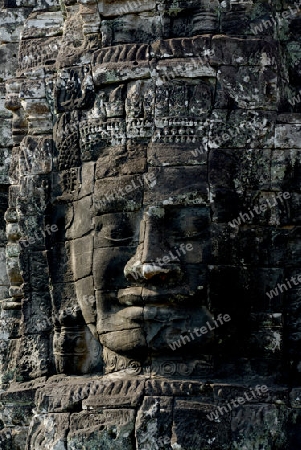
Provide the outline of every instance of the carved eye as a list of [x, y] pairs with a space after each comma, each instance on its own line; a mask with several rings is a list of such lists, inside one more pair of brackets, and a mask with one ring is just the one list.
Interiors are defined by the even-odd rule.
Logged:
[[133, 236], [129, 236], [124, 238], [117, 238], [109, 237], [105, 235], [103, 237], [108, 240], [114, 242], [128, 242], [128, 241], [133, 239]]
[[124, 227], [112, 228], [107, 228], [103, 230], [103, 237], [107, 240], [113, 242], [128, 242], [133, 239], [134, 236], [131, 230], [126, 226], [122, 226]]
[[193, 208], [182, 210], [174, 210], [168, 211], [165, 219], [166, 223], [166, 229], [168, 225], [169, 232], [174, 241], [196, 240], [201, 238], [205, 236], [208, 230], [209, 222], [209, 213], [205, 208], [203, 211], [199, 210], [196, 211], [195, 208]]

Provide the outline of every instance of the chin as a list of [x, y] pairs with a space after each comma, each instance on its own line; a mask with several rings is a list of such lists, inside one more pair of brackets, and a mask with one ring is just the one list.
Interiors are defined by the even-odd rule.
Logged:
[[127, 356], [132, 357], [136, 354], [140, 355], [143, 353], [145, 354], [147, 350], [147, 344], [145, 339], [145, 335], [141, 327], [129, 329], [126, 330], [109, 332], [103, 335], [100, 335], [99, 339], [102, 345], [112, 351], [119, 354]]

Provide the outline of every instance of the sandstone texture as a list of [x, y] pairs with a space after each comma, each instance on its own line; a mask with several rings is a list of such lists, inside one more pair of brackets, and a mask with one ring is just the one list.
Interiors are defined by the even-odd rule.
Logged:
[[301, 446], [301, 1], [293, 0], [0, 0], [0, 450], [299, 450]]

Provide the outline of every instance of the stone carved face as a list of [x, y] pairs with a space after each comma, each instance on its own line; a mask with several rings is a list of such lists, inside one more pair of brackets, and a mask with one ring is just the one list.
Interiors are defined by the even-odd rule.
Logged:
[[[97, 330], [102, 344], [113, 351], [133, 357], [145, 357], [158, 354], [173, 354], [168, 344], [178, 339], [181, 334], [202, 326], [212, 318], [206, 299], [206, 268], [210, 255], [210, 245], [208, 233], [208, 208], [194, 205], [177, 204], [176, 199], [173, 204], [168, 204], [176, 192], [171, 190], [166, 198], [166, 203], [156, 201], [135, 212], [110, 213], [95, 217], [96, 227], [95, 234], [98, 247], [94, 249], [93, 274], [96, 286]], [[192, 342], [183, 349], [186, 355], [194, 351], [198, 355], [205, 350], [212, 337], [210, 333]], [[158, 173], [155, 184], [150, 190], [155, 191], [157, 183], [165, 186], [166, 180], [163, 174]], [[191, 195], [188, 188], [186, 196]], [[127, 182], [132, 182], [130, 177]]]
[[[56, 82], [56, 102], [60, 115], [55, 131], [59, 173], [56, 196], [66, 203], [65, 229], [66, 247], [72, 270], [75, 292], [86, 323], [94, 337], [103, 344], [105, 362], [121, 357], [147, 363], [156, 359], [194, 361], [217, 355], [221, 365], [231, 364], [233, 345], [243, 361], [256, 355], [264, 359], [269, 371], [278, 365], [282, 329], [281, 304], [269, 302], [266, 293], [283, 275], [277, 249], [266, 255], [265, 248], [271, 239], [289, 239], [286, 231], [274, 229], [289, 223], [288, 200], [276, 196], [277, 191], [285, 191], [285, 182], [279, 176], [272, 151], [279, 99], [277, 92], [277, 66], [274, 48], [257, 38], [244, 39], [227, 38], [227, 47], [223, 36], [210, 37], [203, 35], [158, 40], [149, 38], [148, 44], [138, 41], [122, 44], [110, 34], [104, 36], [103, 48], [96, 50], [90, 66], [64, 67]], [[193, 331], [213, 321], [219, 314], [231, 316], [231, 322], [198, 337]], [[266, 202], [274, 203], [273, 207], [249, 217], [240, 229], [230, 221]], [[176, 340], [182, 344], [174, 351], [171, 346]], [[266, 270], [269, 264], [276, 265], [275, 271]], [[201, 23], [196, 14], [195, 27]], [[260, 84], [254, 81], [259, 72]]]
[[[175, 353], [169, 346], [182, 335], [200, 328], [213, 319], [207, 300], [207, 267], [210, 262], [210, 209], [206, 176], [205, 151], [197, 160], [193, 153], [202, 147], [198, 127], [202, 129], [211, 103], [211, 81], [173, 82], [137, 81], [102, 90], [96, 90], [93, 107], [84, 112], [79, 130], [87, 130], [81, 142], [87, 162], [83, 162], [81, 186], [72, 207], [72, 225], [67, 231], [67, 239], [71, 238], [70, 249], [78, 301], [81, 306], [86, 323], [107, 350], [139, 361], [164, 355], [169, 358], [204, 358], [212, 344], [213, 333], [210, 329], [206, 334], [197, 336]], [[67, 157], [60, 156], [62, 169]], [[66, 112], [60, 121], [65, 127]], [[161, 123], [154, 129], [154, 118]], [[96, 154], [95, 162], [88, 161]], [[69, 184], [61, 192], [66, 194]], [[64, 148], [59, 142], [62, 156]], [[59, 133], [64, 133], [62, 124]], [[71, 121], [70, 130], [75, 129]]]

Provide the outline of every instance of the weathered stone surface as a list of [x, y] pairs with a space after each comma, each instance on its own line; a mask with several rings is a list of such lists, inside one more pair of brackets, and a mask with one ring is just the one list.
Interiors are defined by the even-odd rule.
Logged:
[[[0, 48], [0, 61], [1, 65], [0, 74], [0, 81], [2, 82], [14, 77], [16, 72], [17, 66], [18, 43], [1, 43]], [[9, 64], [6, 62], [9, 61]]]
[[296, 450], [301, 446], [300, 383], [301, 308], [300, 303], [301, 263], [300, 217], [301, 56], [299, 6], [291, 2], [192, 0], [0, 0], [0, 407], [0, 449], [37, 450], [123, 449], [132, 450], [231, 450], [235, 449]]
[[62, 448], [66, 449], [66, 440], [67, 430], [69, 426], [69, 422], [70, 414], [64, 413], [66, 414], [42, 414], [34, 418], [31, 423], [29, 428], [28, 435], [28, 442], [25, 448], [27, 449], [36, 448], [37, 450], [41, 450], [45, 448]]
[[61, 10], [56, 12], [45, 12], [33, 13], [28, 17], [26, 22], [22, 33], [22, 37], [26, 39], [31, 38], [35, 38], [55, 36], [61, 34], [63, 26], [63, 16]]
[[92, 221], [92, 210], [91, 212], [92, 204], [92, 200], [91, 196], [87, 196], [73, 203], [73, 217], [80, 218], [77, 220], [73, 220], [70, 226], [66, 232], [66, 238], [80, 238], [82, 237], [91, 231], [93, 226]]
[[23, 29], [24, 25], [24, 20], [28, 15], [30, 11], [24, 8], [20, 8], [16, 9], [10, 8], [5, 9], [1, 8], [1, 24], [0, 37], [0, 41], [4, 43], [18, 42], [20, 38], [20, 34]]
[[[279, 449], [286, 445], [287, 440], [282, 428], [286, 420], [283, 417], [283, 409], [279, 408], [275, 405], [270, 406], [264, 405], [253, 405], [237, 409], [232, 417], [231, 424], [231, 430], [233, 438], [233, 449], [239, 449], [244, 447], [253, 446], [254, 438], [256, 436], [255, 440], [263, 446], [272, 447]], [[282, 425], [278, 428], [278, 424]]]
[[72, 241], [70, 246], [71, 250], [71, 258], [74, 274], [76, 280], [87, 276], [91, 274], [92, 267], [93, 249], [93, 237], [89, 235]]
[[165, 448], [162, 446], [170, 444], [170, 440], [172, 421], [172, 415], [173, 403], [171, 397], [145, 397], [137, 416], [136, 435], [137, 448], [154, 449]]
[[109, 449], [124, 450], [131, 450], [133, 439], [135, 414], [134, 410], [126, 409], [106, 409], [101, 413], [93, 413], [84, 411], [78, 414], [71, 414], [70, 431], [68, 434], [68, 448], [73, 450], [85, 447], [90, 450], [99, 447], [103, 447]]
[[174, 420], [171, 439], [171, 446], [177, 449], [177, 446], [186, 450], [200, 447], [206, 449], [227, 449], [230, 433], [230, 420], [229, 413], [225, 415], [216, 422], [208, 420], [207, 416], [214, 411], [213, 405], [207, 404], [203, 404], [201, 399], [193, 398], [186, 400], [176, 398], [174, 408]]

